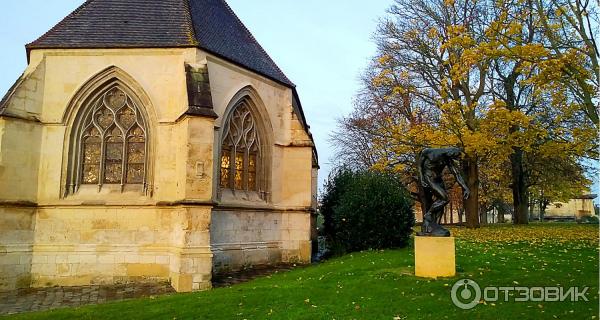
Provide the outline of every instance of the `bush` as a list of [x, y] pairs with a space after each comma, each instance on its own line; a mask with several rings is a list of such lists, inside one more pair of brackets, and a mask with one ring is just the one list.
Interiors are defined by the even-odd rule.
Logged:
[[579, 223], [590, 224], [599, 224], [599, 220], [598, 216], [585, 216], [587, 217], [583, 217], [579, 222]]
[[379, 249], [401, 247], [405, 247], [408, 243], [415, 221], [413, 209], [413, 203], [408, 192], [398, 177], [390, 174], [377, 173], [366, 171], [357, 173], [347, 169], [341, 169], [331, 176], [325, 186], [325, 191], [321, 203], [321, 213], [324, 219], [323, 232], [327, 242], [327, 246], [331, 254], [339, 255], [344, 253], [369, 249]]

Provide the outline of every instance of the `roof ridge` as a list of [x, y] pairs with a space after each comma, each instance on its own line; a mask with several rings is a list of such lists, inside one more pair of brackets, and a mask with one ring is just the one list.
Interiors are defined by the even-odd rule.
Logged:
[[218, 0], [221, 1], [225, 6], [225, 7], [229, 12], [235, 19], [236, 23], [244, 29], [255, 43], [257, 46], [273, 64], [273, 65], [294, 88], [296, 86], [295, 85], [280, 68], [277, 64], [257, 40], [252, 33], [245, 25], [225, 0]]
[[53, 32], [60, 27], [63, 26], [66, 21], [71, 19], [81, 12], [84, 9], [90, 4], [96, 0], [85, 0], [85, 2], [78, 7], [68, 15], [61, 20], [49, 30], [35, 40], [25, 45], [26, 49], [27, 48], [31, 45], [37, 42], [46, 39], [49, 34]]

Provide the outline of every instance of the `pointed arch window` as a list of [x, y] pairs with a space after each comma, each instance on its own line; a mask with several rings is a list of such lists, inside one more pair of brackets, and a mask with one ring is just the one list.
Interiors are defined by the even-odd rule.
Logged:
[[256, 119], [246, 99], [237, 104], [225, 126], [221, 148], [220, 163], [220, 185], [221, 189], [229, 189], [235, 191], [257, 192], [264, 198], [264, 188], [263, 183], [264, 179], [261, 179], [263, 158], [261, 139]]
[[147, 186], [146, 177], [148, 154], [148, 136], [147, 123], [142, 111], [124, 89], [117, 85], [112, 87], [93, 99], [89, 104], [83, 107], [82, 114], [75, 123], [73, 141], [75, 153], [74, 157], [75, 165], [71, 166], [71, 178], [70, 189], [76, 191], [81, 185], [96, 185], [100, 188], [104, 185], [120, 185], [122, 190], [125, 185], [143, 185], [145, 191]]

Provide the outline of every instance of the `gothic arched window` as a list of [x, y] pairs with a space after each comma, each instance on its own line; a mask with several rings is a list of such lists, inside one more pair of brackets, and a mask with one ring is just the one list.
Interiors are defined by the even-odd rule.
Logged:
[[261, 149], [261, 139], [257, 125], [256, 119], [252, 112], [247, 100], [243, 100], [235, 106], [223, 132], [223, 138], [221, 147], [220, 166], [220, 187], [223, 189], [257, 192], [264, 198], [263, 180], [261, 177], [262, 154]]
[[147, 142], [148, 138], [147, 124], [142, 112], [131, 97], [117, 85], [94, 98], [81, 110], [82, 114], [74, 124], [74, 145], [75, 154], [74, 159], [76, 163], [71, 167], [71, 179], [70, 183], [74, 192], [82, 185], [118, 185], [122, 187], [126, 185], [143, 185], [146, 189], [146, 179], [148, 148]]

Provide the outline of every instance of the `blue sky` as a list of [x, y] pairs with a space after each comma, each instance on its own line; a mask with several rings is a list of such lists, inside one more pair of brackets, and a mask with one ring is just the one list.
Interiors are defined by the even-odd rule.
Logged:
[[[297, 86], [304, 109], [316, 141], [320, 157], [320, 183], [324, 181], [331, 168], [332, 148], [328, 140], [330, 134], [335, 128], [336, 119], [351, 111], [353, 98], [359, 88], [359, 75], [376, 51], [371, 37], [376, 28], [378, 19], [383, 16], [393, 0], [254, 0], [228, 0], [229, 4], [279, 66]], [[16, 1], [4, 1], [0, 21], [0, 39], [3, 49], [0, 53], [0, 97], [4, 94], [26, 67], [25, 44], [34, 40], [48, 30], [69, 13], [81, 4], [84, 0], [20, 0]], [[593, 191], [598, 193], [598, 178]]]
[[[296, 85], [307, 117], [316, 141], [320, 157], [320, 183], [326, 178], [331, 168], [329, 163], [332, 153], [328, 140], [329, 134], [335, 127], [335, 120], [351, 111], [353, 98], [359, 87], [359, 75], [366, 66], [369, 58], [374, 55], [376, 49], [370, 38], [377, 26], [377, 21], [391, 4], [393, 0], [326, 0], [228, 0], [229, 4], [279, 66]], [[26, 67], [25, 44], [35, 40], [81, 4], [84, 0], [55, 0], [51, 1], [31, 0], [10, 1], [2, 3], [3, 9], [0, 15], [0, 39], [3, 49], [0, 53], [0, 97], [4, 94]]]

